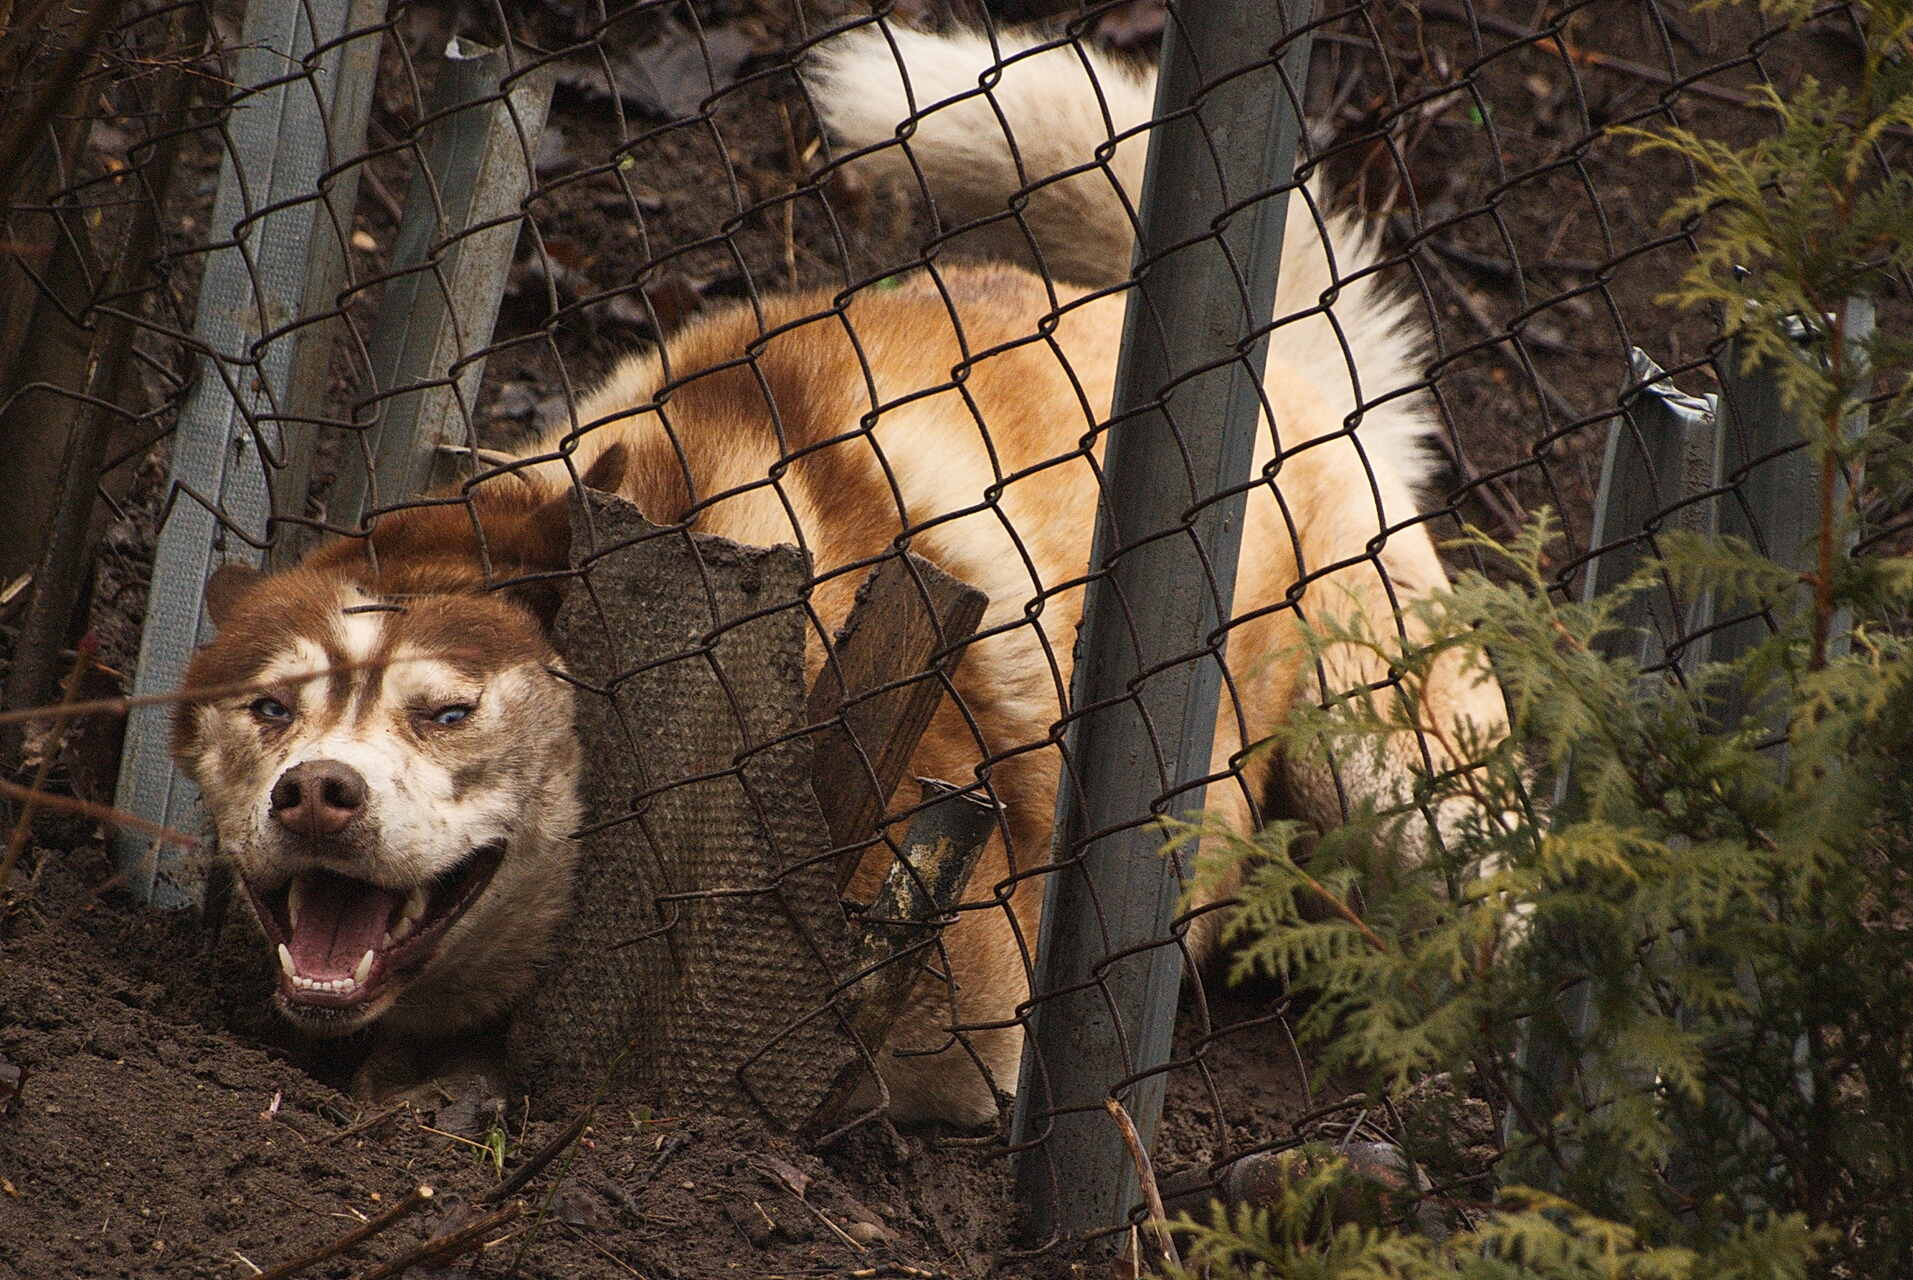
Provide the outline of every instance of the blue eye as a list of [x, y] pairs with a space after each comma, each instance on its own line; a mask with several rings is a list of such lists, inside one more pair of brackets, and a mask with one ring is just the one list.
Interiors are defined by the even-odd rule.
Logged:
[[250, 704], [249, 710], [257, 717], [270, 722], [281, 723], [291, 721], [293, 713], [287, 706], [274, 698], [262, 696]]
[[476, 708], [468, 704], [454, 704], [440, 708], [432, 713], [429, 718], [434, 725], [448, 726], [458, 724], [470, 716]]

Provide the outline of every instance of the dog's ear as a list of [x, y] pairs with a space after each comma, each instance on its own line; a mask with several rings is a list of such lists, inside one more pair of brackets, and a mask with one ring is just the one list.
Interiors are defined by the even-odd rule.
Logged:
[[504, 596], [532, 615], [537, 621], [542, 631], [548, 636], [553, 632], [569, 579], [542, 578], [533, 580], [520, 580], [500, 588]]
[[[518, 549], [528, 565], [539, 571], [566, 570], [570, 565], [572, 492], [563, 490], [543, 500], [530, 513], [524, 525], [524, 538]], [[515, 584], [505, 590], [510, 597], [537, 617], [547, 632], [552, 629], [569, 579], [541, 579]], [[606, 448], [579, 477], [585, 488], [614, 493], [621, 487], [629, 465], [630, 452], [621, 441]]]
[[221, 565], [207, 581], [204, 592], [204, 602], [208, 615], [216, 627], [224, 627], [241, 598], [266, 576], [259, 569], [237, 562], [228, 562]]
[[616, 494], [621, 488], [629, 466], [630, 453], [624, 442], [617, 442], [605, 449], [581, 476], [581, 482], [585, 487]]
[[[553, 573], [569, 569], [571, 544], [571, 494], [561, 491], [538, 503], [527, 515], [513, 550], [526, 570], [531, 573]], [[548, 635], [552, 631], [570, 578], [540, 577], [514, 583], [502, 589], [507, 597], [531, 613]]]

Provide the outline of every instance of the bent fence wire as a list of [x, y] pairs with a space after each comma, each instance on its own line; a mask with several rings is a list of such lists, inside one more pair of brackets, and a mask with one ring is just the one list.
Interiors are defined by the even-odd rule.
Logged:
[[[1201, 981], [1163, 864], [1150, 865], [1133, 908], [1098, 896], [1093, 859], [1154, 840], [1148, 820], [1235, 793], [1247, 814], [1281, 816], [1284, 797], [1250, 786], [1250, 751], [1208, 752], [1209, 710], [1240, 718], [1246, 658], [1222, 642], [1252, 621], [1229, 608], [1234, 553], [1217, 534], [1258, 490], [1276, 499], [1348, 432], [1282, 441], [1279, 465], [1203, 463], [1236, 405], [1263, 409], [1251, 361], [1363, 284], [1396, 290], [1431, 337], [1414, 370], [1390, 386], [1338, 337], [1365, 416], [1425, 394], [1439, 417], [1424, 508], [1374, 523], [1371, 474], [1317, 500], [1370, 505], [1372, 532], [1351, 556], [1386, 579], [1389, 547], [1472, 523], [1504, 536], [1551, 507], [1567, 529], [1558, 589], [1724, 492], [1723, 524], [1768, 509], [1740, 491], [1772, 445], [1691, 467], [1639, 409], [1670, 383], [1702, 389], [1726, 363], [1715, 334], [1656, 299], [1691, 254], [1693, 229], [1660, 218], [1692, 176], [1668, 155], [1635, 155], [1613, 126], [1674, 124], [1735, 139], [1765, 128], [1750, 90], [1848, 66], [1855, 16], [1832, 4], [1801, 29], [1766, 29], [1750, 13], [1635, 0], [1535, 7], [1480, 0], [1405, 5], [895, 4], [746, 0], [537, 7], [296, 0], [171, 5], [129, 0], [82, 14], [16, 2], [0, 55], [0, 156], [7, 178], [0, 308], [0, 435], [10, 459], [0, 578], [14, 707], [46, 701], [82, 617], [137, 693], [169, 692], [209, 625], [200, 608], [207, 573], [226, 559], [287, 565], [318, 537], [358, 537], [432, 488], [441, 504], [512, 484], [541, 436], [568, 452], [616, 425], [576, 411], [617, 360], [729, 308], [750, 319], [721, 368], [744, 371], [759, 416], [779, 421], [775, 337], [818, 320], [846, 336], [869, 387], [838, 429], [860, 441], [928, 395], [961, 401], [977, 367], [1000, 353], [1055, 347], [1054, 332], [1102, 297], [1132, 303], [1131, 375], [1113, 410], [1083, 397], [1069, 447], [1046, 459], [993, 460], [952, 511], [912, 521], [886, 471], [874, 491], [896, 511], [877, 548], [822, 563], [708, 541], [698, 519], [716, 499], [757, 490], [788, 509], [813, 442], [675, 512], [581, 500], [563, 630], [589, 752], [586, 886], [565, 954], [593, 956], [553, 979], [512, 1033], [515, 1053], [556, 1087], [613, 1072], [684, 1105], [759, 1111], [828, 1143], [874, 1114], [869, 1068], [880, 1054], [964, 1063], [1005, 1103], [1022, 1026], [1034, 1025], [1015, 1109], [971, 1108], [976, 1142], [1015, 1158], [1032, 1243], [1105, 1231], [1137, 1206], [1134, 1169], [1104, 1098], [1128, 1109], [1170, 1188], [1201, 1199], [1242, 1157], [1321, 1138], [1414, 1140], [1418, 1115], [1440, 1116], [1467, 1178], [1489, 1179], [1497, 1135], [1488, 1103], [1443, 1080], [1377, 1111], [1314, 1074], [1288, 1035], [1280, 993]], [[1107, 182], [1125, 142], [1151, 149], [1155, 176], [1138, 210], [1143, 286], [1106, 253], [1102, 280], [1053, 277], [1027, 333], [966, 335], [931, 383], [891, 386], [855, 331], [861, 299], [928, 288], [962, 326], [943, 274], [980, 244], [1022, 243], [1055, 175], [1028, 171], [985, 233], [945, 222], [916, 183], [828, 136], [800, 69], [841, 28], [995, 23], [1000, 45], [951, 95], [913, 92], [881, 149], [900, 150], [941, 111], [984, 98], [1033, 46], [1004, 23], [1043, 18], [1036, 46], [1169, 62], [1163, 117], [1074, 161]], [[1061, 484], [1106, 430], [1163, 445], [1157, 460], [1112, 454], [1090, 489], [1114, 509], [1091, 571], [1044, 579], [1018, 525], [1016, 486]], [[1285, 203], [1354, 211], [1378, 232], [1378, 263], [1263, 325]], [[994, 913], [1017, 981], [1010, 1006], [966, 1012], [954, 989], [928, 1041], [882, 1043], [913, 983], [950, 978], [946, 938]], [[128, 724], [117, 802], [149, 825], [197, 830], [193, 797], [167, 764], [163, 705]], [[1054, 706], [1034, 736], [1001, 738], [965, 649], [1011, 640]], [[1023, 585], [985, 601], [937, 564], [938, 525], [983, 516]], [[129, 833], [119, 851], [127, 878], [156, 904], [198, 902], [209, 880], [205, 859]], [[1070, 698], [1068, 633], [1041, 620], [1086, 586], [1102, 643], [1118, 663]], [[1061, 753], [1066, 800], [1056, 847], [1007, 848], [987, 876], [969, 875], [979, 841], [1014, 841], [1055, 793], [1026, 779]], [[942, 789], [918, 790], [911, 744], [939, 716], [980, 745]], [[1611, 486], [1634, 510], [1595, 514], [1609, 439], [1654, 481]], [[1671, 604], [1654, 620], [1669, 659], [1724, 625]], [[1137, 707], [1131, 747], [1078, 756], [1084, 723]], [[709, 369], [667, 367], [650, 408], [665, 421]], [[1177, 303], [1165, 264], [1209, 244], [1208, 279]], [[1262, 612], [1305, 612], [1327, 564], [1306, 567]], [[1168, 497], [1148, 535], [1120, 512]], [[974, 417], [992, 451], [1022, 426]], [[1198, 331], [1188, 303], [1216, 303], [1223, 327]], [[1146, 554], [1162, 529], [1190, 530], [1172, 554]], [[1183, 626], [1182, 638], [1137, 638], [1144, 623]], [[1043, 938], [1019, 903], [1048, 898]], [[1089, 794], [1119, 772], [1126, 801]]]

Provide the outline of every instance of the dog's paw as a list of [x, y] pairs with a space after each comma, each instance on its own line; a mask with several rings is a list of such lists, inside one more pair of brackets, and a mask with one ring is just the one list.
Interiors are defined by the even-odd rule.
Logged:
[[468, 1124], [482, 1133], [502, 1110], [511, 1091], [502, 1035], [487, 1032], [439, 1040], [425, 1040], [393, 1034], [379, 1036], [354, 1076], [352, 1092], [359, 1100], [386, 1105], [405, 1103], [422, 1112], [437, 1114], [451, 1122], [440, 1126], [462, 1134]]

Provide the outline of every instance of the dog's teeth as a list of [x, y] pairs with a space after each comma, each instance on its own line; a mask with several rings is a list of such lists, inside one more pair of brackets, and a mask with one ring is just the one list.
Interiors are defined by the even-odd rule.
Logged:
[[297, 981], [298, 977], [293, 958], [286, 944], [280, 942], [277, 949], [277, 953], [280, 965], [284, 973], [289, 977]]
[[363, 954], [354, 971], [353, 978], [355, 985], [363, 985], [369, 979], [375, 958], [375, 953], [374, 949], [369, 949]]
[[415, 888], [408, 894], [397, 923], [388, 933], [382, 945], [389, 946], [408, 937], [425, 914], [429, 896], [424, 888]]
[[286, 906], [289, 928], [296, 931], [301, 911], [301, 893], [302, 877], [294, 877], [288, 887]]

